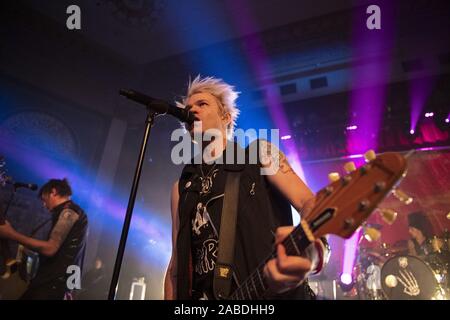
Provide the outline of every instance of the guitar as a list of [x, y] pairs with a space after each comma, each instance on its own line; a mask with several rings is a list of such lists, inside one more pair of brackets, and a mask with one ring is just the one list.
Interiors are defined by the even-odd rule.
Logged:
[[[12, 259], [7, 241], [4, 239], [0, 239], [0, 278], [6, 278], [14, 271], [15, 261], [16, 260]], [[0, 156], [0, 187], [4, 188], [8, 181], [10, 181], [10, 177], [6, 175], [6, 171], [4, 158]], [[5, 224], [5, 212], [8, 210], [9, 204], [4, 208], [0, 208], [0, 225]]]
[[[24, 293], [28, 286], [28, 282], [33, 278], [37, 271], [39, 264], [39, 255], [19, 244], [15, 258], [11, 253], [7, 240], [3, 239], [0, 239], [0, 300], [16, 300]], [[12, 178], [6, 175], [5, 160], [0, 156], [0, 188], [12, 183]], [[4, 224], [6, 220], [6, 213], [13, 198], [15, 191], [14, 191], [5, 207], [0, 208], [0, 225]]]
[[[35, 275], [39, 266], [39, 254], [19, 244], [15, 258], [11, 253], [6, 239], [0, 239], [0, 279], [7, 279], [18, 270], [23, 281], [29, 282]], [[0, 156], [0, 187], [3, 187], [7, 184], [12, 184], [12, 178], [6, 175], [6, 171], [4, 158]], [[16, 191], [15, 188], [4, 210], [0, 210], [0, 225], [5, 224], [7, 212]], [[44, 225], [49, 221], [46, 221], [32, 231], [32, 236]]]
[[[357, 169], [351, 163], [346, 165], [348, 174], [341, 178], [336, 174], [330, 174], [330, 180], [335, 180], [317, 193], [315, 205], [311, 212], [285, 239], [282, 243], [286, 249], [287, 254], [299, 256], [316, 239], [328, 235], [336, 235], [342, 238], [350, 238], [355, 231], [364, 223], [376, 207], [400, 181], [406, 174], [407, 163], [405, 158], [397, 153], [385, 153], [376, 157], [374, 151], [368, 151], [365, 156], [367, 164]], [[263, 276], [263, 269], [268, 260], [276, 257], [275, 249], [259, 266], [228, 298], [232, 300], [244, 300], [263, 299], [269, 292]]]

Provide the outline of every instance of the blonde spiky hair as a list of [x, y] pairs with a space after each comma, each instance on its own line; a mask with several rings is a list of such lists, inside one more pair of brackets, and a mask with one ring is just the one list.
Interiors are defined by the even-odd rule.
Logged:
[[210, 77], [201, 78], [199, 74], [195, 79], [189, 82], [186, 97], [182, 100], [185, 105], [188, 99], [188, 98], [197, 93], [209, 93], [218, 99], [220, 108], [224, 115], [229, 113], [231, 117], [231, 121], [227, 128], [228, 130], [228, 139], [233, 135], [235, 125], [240, 112], [236, 105], [236, 101], [239, 94], [234, 87], [226, 83], [221, 79]]

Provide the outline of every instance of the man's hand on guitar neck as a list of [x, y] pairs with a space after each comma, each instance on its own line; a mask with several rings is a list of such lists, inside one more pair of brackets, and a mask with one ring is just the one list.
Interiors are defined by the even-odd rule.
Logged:
[[276, 247], [277, 257], [268, 261], [264, 268], [264, 275], [269, 289], [269, 293], [277, 294], [282, 293], [295, 288], [301, 284], [308, 276], [310, 274], [314, 272], [319, 272], [318, 268], [322, 264], [321, 257], [323, 257], [323, 253], [318, 252], [323, 246], [322, 242], [318, 239], [308, 247], [305, 253], [308, 257], [303, 257], [291, 255], [287, 255], [285, 247], [280, 243], [293, 231], [294, 227], [279, 227], [276, 232]]

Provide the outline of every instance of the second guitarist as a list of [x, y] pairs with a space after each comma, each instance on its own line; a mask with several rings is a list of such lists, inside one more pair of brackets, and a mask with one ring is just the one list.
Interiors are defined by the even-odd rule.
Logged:
[[39, 191], [39, 196], [46, 208], [52, 214], [52, 227], [47, 240], [45, 241], [26, 236], [18, 232], [7, 222], [0, 227], [0, 237], [16, 241], [26, 247], [39, 253], [41, 257], [38, 271], [35, 277], [31, 281], [28, 289], [21, 298], [25, 300], [57, 300], [70, 299], [72, 288], [67, 287], [68, 270], [68, 266], [77, 266], [81, 272], [84, 259], [88, 221], [86, 214], [78, 205], [71, 200], [72, 191], [67, 179], [51, 179]]

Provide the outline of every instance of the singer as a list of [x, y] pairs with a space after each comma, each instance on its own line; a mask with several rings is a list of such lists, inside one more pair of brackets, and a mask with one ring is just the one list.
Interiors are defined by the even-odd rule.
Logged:
[[[241, 299], [271, 298], [278, 299], [314, 299], [315, 297], [307, 282], [308, 274], [317, 273], [322, 269], [329, 251], [325, 240], [318, 240], [309, 246], [304, 257], [287, 255], [286, 248], [280, 243], [292, 230], [291, 204], [305, 217], [314, 203], [314, 194], [294, 172], [288, 162], [285, 155], [272, 144], [264, 140], [257, 140], [259, 153], [259, 164], [238, 164], [224, 156], [230, 147], [242, 152], [242, 148], [230, 140], [239, 112], [236, 103], [238, 94], [231, 85], [212, 77], [203, 78], [199, 76], [189, 83], [186, 97], [182, 103], [197, 119], [194, 124], [185, 124], [192, 137], [212, 129], [221, 132], [221, 138], [202, 140], [203, 148], [209, 147], [213, 161], [204, 161], [200, 164], [189, 163], [184, 167], [181, 177], [173, 186], [171, 198], [172, 224], [172, 255], [166, 274], [164, 288], [164, 299], [213, 299], [217, 297], [214, 285], [221, 236], [222, 208], [225, 196], [227, 177], [231, 172], [240, 172], [238, 196], [231, 200], [237, 209], [234, 244], [234, 258], [226, 263], [232, 266], [232, 273], [227, 278], [231, 279], [231, 293], [240, 287], [247, 278], [271, 252], [275, 241], [277, 253], [277, 257], [267, 261], [260, 276], [255, 281], [259, 281], [251, 289], [241, 290], [237, 297]], [[261, 175], [261, 167], [272, 166], [278, 169], [271, 175]]]
[[25, 300], [55, 300], [72, 299], [72, 290], [67, 287], [67, 268], [72, 265], [79, 266], [81, 271], [85, 250], [85, 246], [88, 224], [87, 216], [81, 208], [71, 200], [72, 190], [67, 180], [51, 179], [39, 189], [39, 196], [44, 206], [51, 214], [52, 228], [47, 241], [35, 239], [19, 233], [7, 222], [0, 227], [0, 237], [16, 241], [28, 248], [37, 251], [41, 257], [38, 271], [34, 279], [30, 283], [28, 289], [20, 299]]

